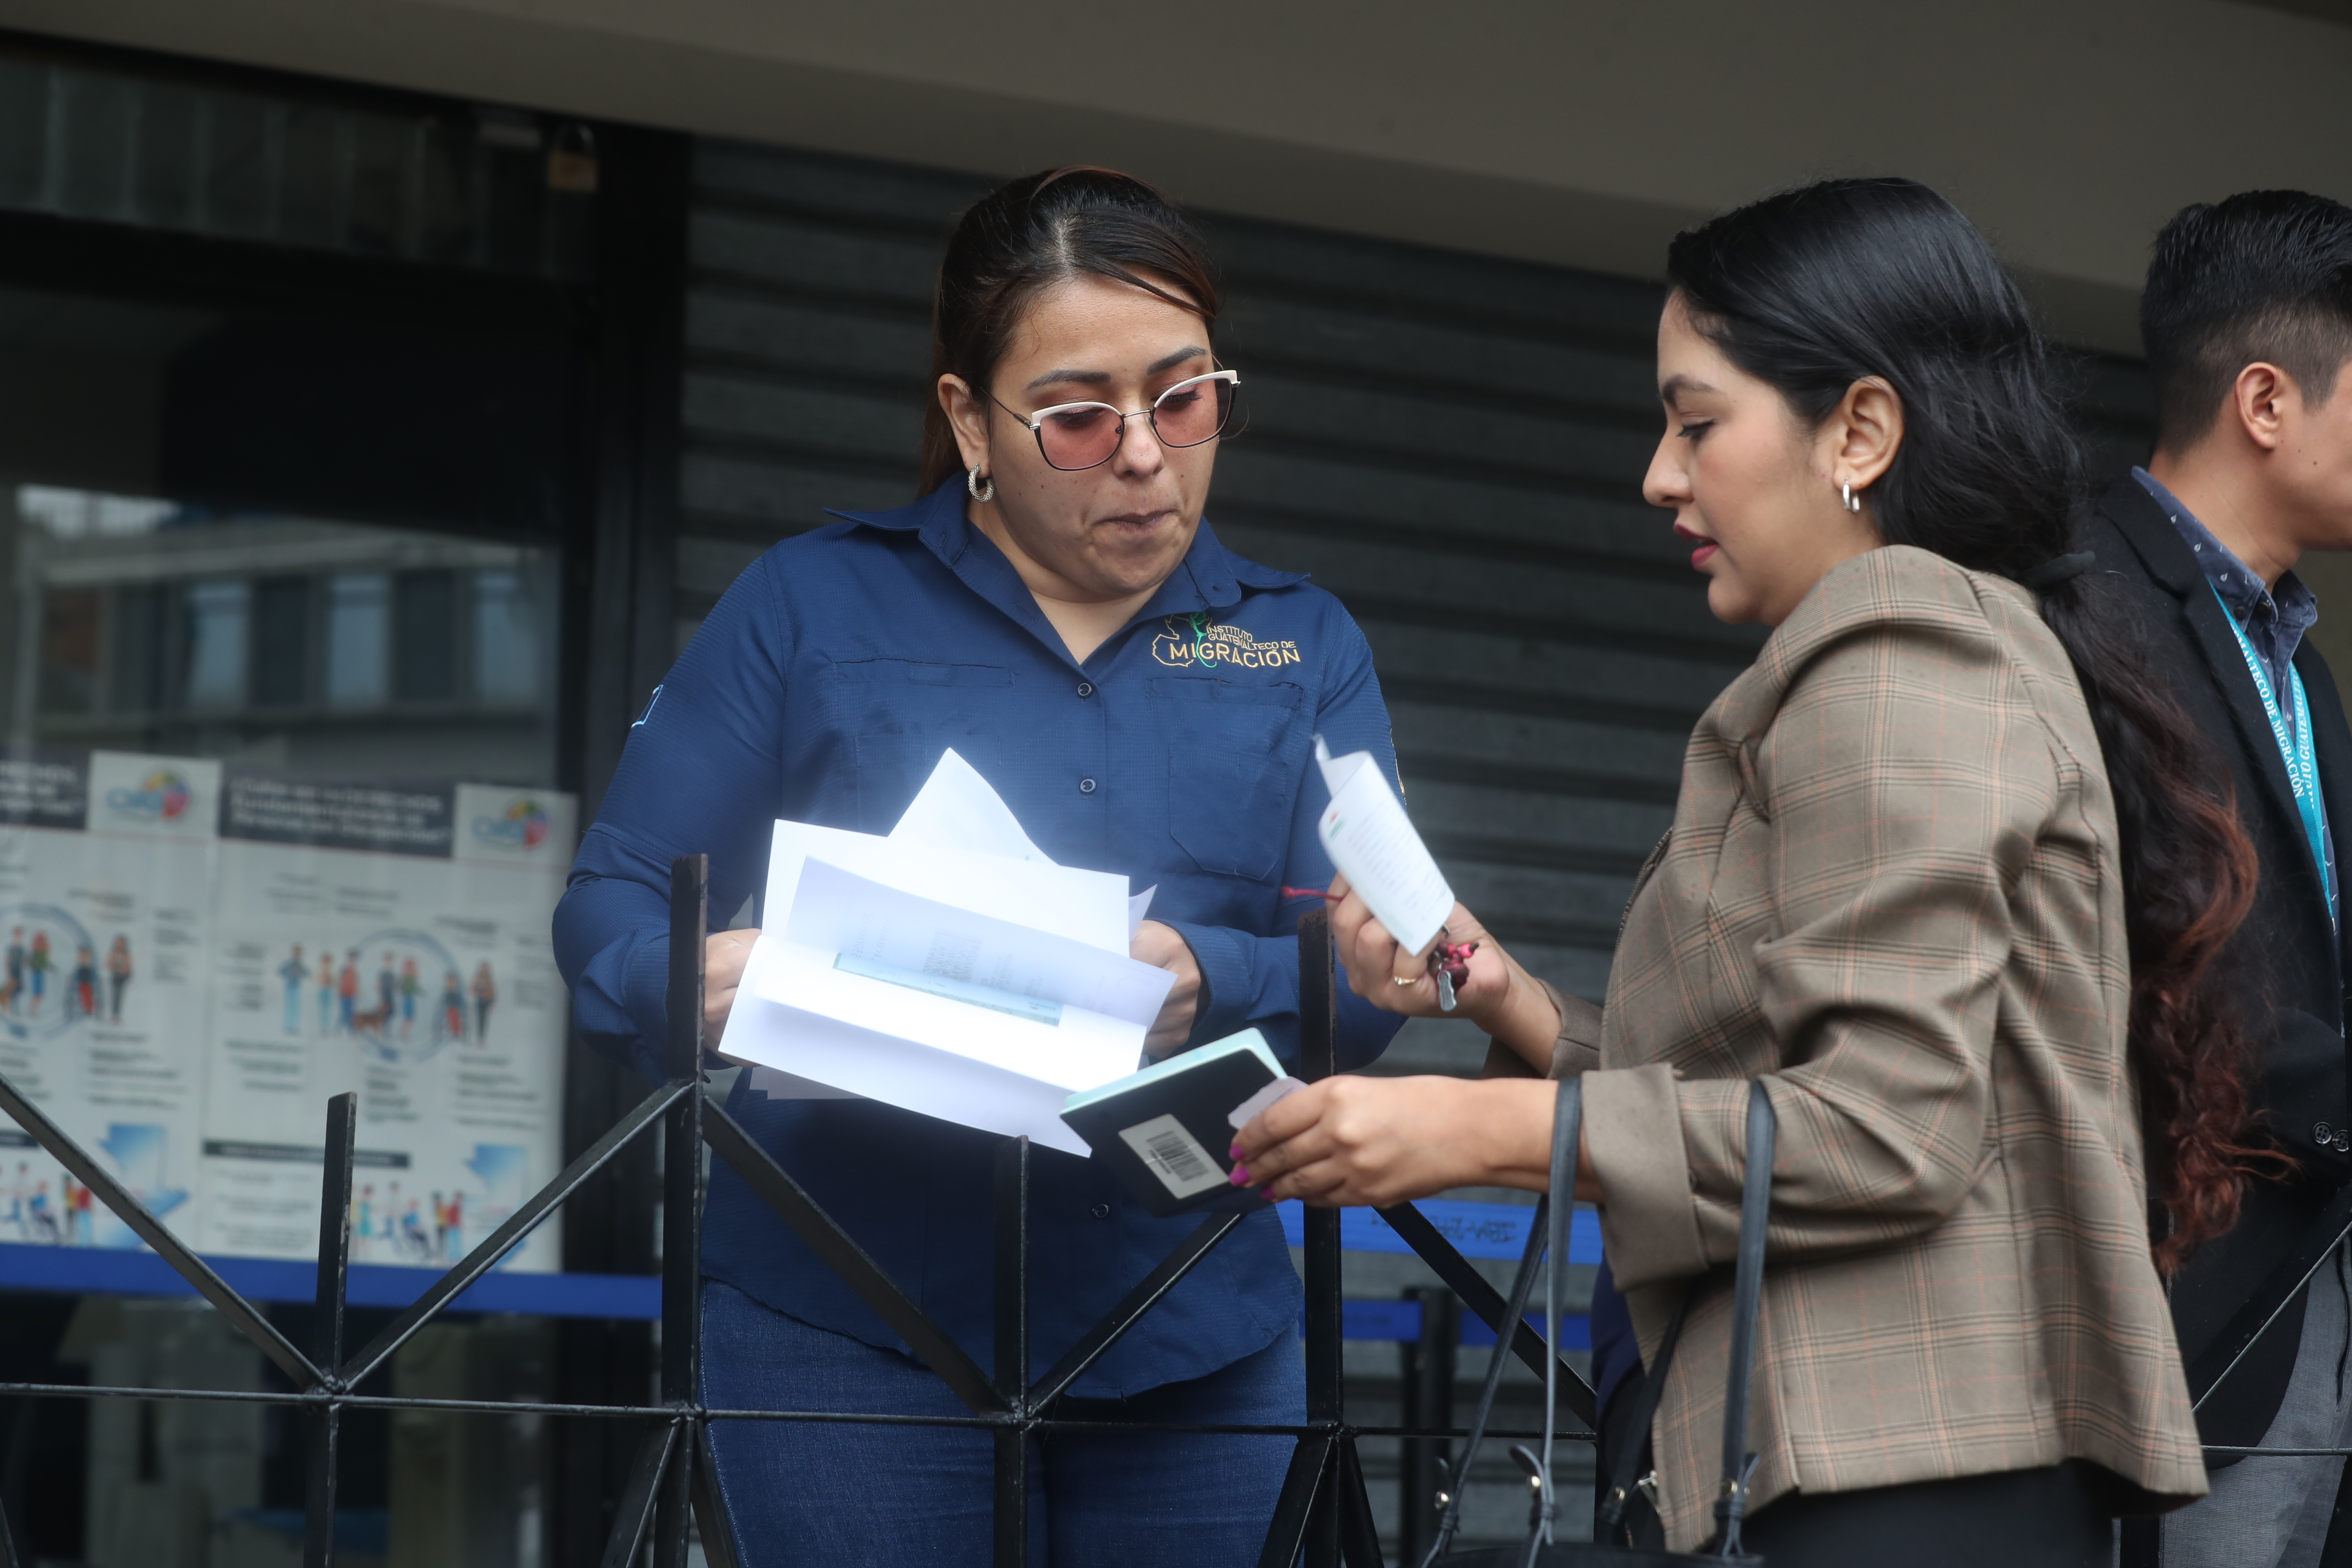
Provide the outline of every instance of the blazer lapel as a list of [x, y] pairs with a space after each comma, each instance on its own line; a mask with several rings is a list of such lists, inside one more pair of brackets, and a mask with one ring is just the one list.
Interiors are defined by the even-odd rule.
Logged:
[[[2306, 845], [2304, 858], [2313, 896], [2323, 896], [2319, 868], [2311, 857], [2285, 763], [2231, 622], [2190, 550], [2154, 500], [2134, 480], [2126, 479], [2111, 489], [2101, 508], [2158, 580], [2182, 603], [2184, 616], [2275, 810], [2283, 814], [2295, 843]], [[2317, 718], [2318, 694], [2306, 687], [2315, 710], [2315, 739], [2326, 732]], [[2341, 728], [2341, 711], [2328, 681], [2329, 708]], [[2346, 764], [2352, 767], [2352, 742], [2347, 742]], [[2334, 799], [2328, 799], [2332, 822], [2336, 819]], [[2324, 788], [2327, 767], [2322, 757]]]
[[2295, 668], [2303, 679], [2311, 712], [2314, 745], [2320, 773], [2321, 794], [2330, 834], [2336, 845], [2339, 909], [2337, 937], [2338, 979], [2352, 973], [2352, 941], [2347, 941], [2347, 922], [2342, 918], [2345, 833], [2352, 826], [2352, 724], [2347, 724], [2339, 692], [2325, 659], [2306, 637], [2295, 656]]

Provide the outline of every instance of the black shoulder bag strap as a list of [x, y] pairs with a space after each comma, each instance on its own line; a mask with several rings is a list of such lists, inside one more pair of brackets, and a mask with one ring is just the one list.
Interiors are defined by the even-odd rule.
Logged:
[[1736, 1258], [1734, 1306], [1724, 1428], [1722, 1491], [1715, 1506], [1718, 1531], [1709, 1549], [1727, 1560], [1744, 1555], [1741, 1534], [1750, 1481], [1759, 1457], [1748, 1449], [1748, 1416], [1777, 1131], [1776, 1117], [1764, 1084], [1751, 1081], [1748, 1105], [1740, 1227]]
[[[1727, 1389], [1723, 1489], [1716, 1506], [1718, 1527], [1713, 1548], [1727, 1558], [1741, 1555], [1740, 1531], [1755, 1456], [1747, 1453], [1748, 1405], [1751, 1386], [1777, 1121], [1764, 1085], [1751, 1082], [1739, 1241], [1736, 1258], [1733, 1333]], [[1599, 1522], [1603, 1531], [1614, 1531], [1620, 1525], [1636, 1482], [1641, 1458], [1697, 1286], [1696, 1282], [1680, 1302], [1639, 1391], [1625, 1449], [1617, 1458]]]
[[[1554, 1127], [1550, 1195], [1538, 1201], [1532, 1217], [1525, 1249], [1497, 1332], [1496, 1344], [1459, 1458], [1448, 1468], [1448, 1497], [1431, 1545], [1421, 1562], [1421, 1568], [1433, 1568], [1444, 1557], [1459, 1528], [1468, 1477], [1484, 1437], [1506, 1366], [1516, 1325], [1523, 1322], [1537, 1272], [1537, 1265], [1555, 1227], [1547, 1223], [1552, 1214], [1572, 1206], [1574, 1163], [1581, 1087], [1575, 1078], [1560, 1080]], [[1550, 1396], [1556, 1378], [1557, 1354], [1549, 1350], [1554, 1338], [1547, 1336], [1547, 1381], [1546, 1451], [1549, 1452]], [[1569, 1177], [1565, 1189], [1559, 1182], [1564, 1141]], [[1556, 1331], [1556, 1307], [1548, 1310], [1548, 1322]], [[1565, 1196], [1566, 1202], [1553, 1203], [1554, 1195]]]
[[[1703, 1552], [1709, 1556], [1752, 1564], [1761, 1561], [1746, 1554], [1740, 1539], [1748, 1487], [1757, 1458], [1746, 1447], [1777, 1122], [1763, 1085], [1750, 1084], [1740, 1228], [1735, 1268], [1735, 1300], [1727, 1391], [1722, 1492], [1716, 1505], [1717, 1531]], [[1573, 1078], [1561, 1080], [1556, 1105], [1549, 1195], [1538, 1205], [1526, 1248], [1507, 1306], [1503, 1328], [1523, 1321], [1540, 1256], [1547, 1252], [1547, 1344], [1557, 1342], [1559, 1321], [1559, 1267], [1566, 1260], [1580, 1130], [1580, 1082]], [[1485, 1434], [1509, 1352], [1507, 1331], [1499, 1336], [1460, 1458], [1450, 1469], [1450, 1496], [1421, 1568], [1431, 1568], [1441, 1561], [1458, 1531], [1467, 1478]], [[1514, 1449], [1536, 1479], [1538, 1500], [1521, 1562], [1532, 1563], [1549, 1539], [1557, 1513], [1550, 1485], [1557, 1372], [1548, 1363], [1542, 1455]], [[1677, 1310], [1639, 1398], [1634, 1456], [1621, 1458], [1615, 1480], [1621, 1492], [1632, 1487], [1641, 1436], [1648, 1433], [1696, 1285]]]

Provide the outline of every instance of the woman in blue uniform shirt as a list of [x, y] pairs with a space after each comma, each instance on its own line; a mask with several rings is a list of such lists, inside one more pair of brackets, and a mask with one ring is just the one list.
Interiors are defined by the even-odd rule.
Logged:
[[[949, 747], [976, 766], [1050, 858], [1159, 888], [1132, 951], [1178, 977], [1148, 1045], [1160, 1056], [1255, 1025], [1286, 1056], [1297, 1052], [1297, 903], [1282, 891], [1331, 879], [1313, 826], [1324, 793], [1308, 783], [1313, 734], [1393, 763], [1388, 721], [1363, 636], [1329, 595], [1225, 550], [1202, 516], [1238, 377], [1213, 356], [1217, 292], [1199, 233], [1150, 186], [1108, 171], [1077, 168], [1014, 181], [963, 216], [941, 267], [920, 501], [895, 511], [859, 514], [771, 549], [730, 586], [636, 725], [556, 918], [556, 945], [583, 1033], [651, 1072], [663, 1030], [668, 865], [676, 855], [709, 852], [713, 908], [730, 910], [759, 890], [774, 817], [886, 834]], [[971, 1429], [740, 1421], [713, 1426], [723, 1495], [750, 1560], [836, 1564], [986, 1562], [990, 1544], [992, 1442]], [[913, 1298], [983, 1365], [992, 1362], [991, 1135], [869, 1101], [772, 1101], [739, 1085], [730, 1109]], [[952, 1396], [721, 1163], [714, 1166], [705, 1226], [705, 1398], [713, 1407], [965, 1414]], [[1254, 1562], [1287, 1463], [1287, 1438], [1221, 1435], [1062, 1435], [1033, 1447], [1034, 1560], [1135, 1567]], [[1066, 1414], [1167, 1423], [1295, 1423], [1304, 1419], [1298, 1285], [1273, 1214], [1252, 1216], [1075, 1385]], [[1041, 1150], [1033, 1173], [1032, 1366], [1051, 1365], [1194, 1226], [1142, 1214], [1095, 1163]], [[1376, 1057], [1399, 1021], [1342, 992], [1342, 1065]], [[709, 939], [709, 1021], [723, 1023], [752, 932]]]

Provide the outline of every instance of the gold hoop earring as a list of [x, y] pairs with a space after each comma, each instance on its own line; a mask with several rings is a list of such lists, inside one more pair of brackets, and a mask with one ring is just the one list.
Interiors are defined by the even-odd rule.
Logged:
[[978, 465], [973, 465], [967, 470], [967, 489], [969, 496], [975, 501], [984, 504], [993, 501], [996, 489], [992, 476], [982, 477]]

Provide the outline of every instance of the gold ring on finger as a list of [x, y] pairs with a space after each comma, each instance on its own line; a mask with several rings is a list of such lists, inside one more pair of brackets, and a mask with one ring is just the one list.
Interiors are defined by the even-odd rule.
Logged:
[[1392, 984], [1398, 987], [1411, 987], [1418, 985], [1421, 982], [1422, 976], [1399, 977], [1391, 975]]

